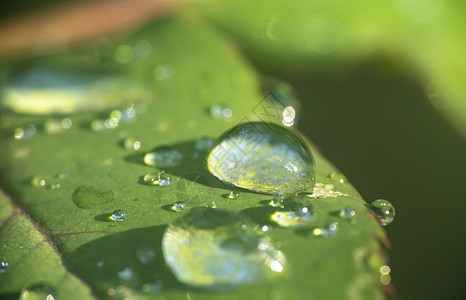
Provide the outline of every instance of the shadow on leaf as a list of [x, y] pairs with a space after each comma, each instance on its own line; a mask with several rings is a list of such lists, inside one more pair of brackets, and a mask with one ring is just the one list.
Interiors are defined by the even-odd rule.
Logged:
[[[114, 289], [119, 286], [141, 293], [142, 288], [145, 284], [149, 284], [158, 282], [162, 283], [162, 290], [172, 289], [185, 290], [185, 287], [176, 279], [171, 271], [165, 264], [162, 252], [162, 239], [166, 226], [162, 225], [140, 229], [136, 229], [108, 235], [88, 243], [80, 247], [70, 254], [69, 258], [70, 262], [77, 268], [84, 278], [87, 278], [97, 290], [100, 296], [106, 296], [109, 289]], [[140, 251], [153, 253], [148, 260], [141, 257]], [[124, 275], [124, 270], [130, 270], [131, 277], [128, 274]]]

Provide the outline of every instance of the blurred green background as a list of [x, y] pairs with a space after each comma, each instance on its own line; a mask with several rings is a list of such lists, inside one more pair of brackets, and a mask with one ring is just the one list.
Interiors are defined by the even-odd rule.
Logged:
[[[397, 216], [393, 224], [386, 228], [392, 244], [389, 254], [393, 282], [397, 290], [397, 299], [461, 299], [466, 291], [464, 271], [466, 267], [466, 219], [463, 215], [466, 211], [466, 197], [462, 190], [466, 176], [465, 107], [466, 71], [464, 58], [466, 39], [465, 1], [452, 1], [448, 4], [438, 1], [397, 1], [388, 2], [376, 1], [336, 1], [331, 4], [321, 1], [300, 2], [258, 1], [249, 3], [245, 1], [200, 1], [190, 5], [238, 43], [239, 47], [262, 73], [282, 78], [292, 84], [301, 100], [302, 107], [298, 121], [298, 128], [319, 147], [321, 152], [340, 169], [368, 202], [380, 198], [389, 200], [396, 206]], [[34, 1], [22, 1], [1, 9], [1, 18], [12, 18], [14, 14], [39, 8]]]

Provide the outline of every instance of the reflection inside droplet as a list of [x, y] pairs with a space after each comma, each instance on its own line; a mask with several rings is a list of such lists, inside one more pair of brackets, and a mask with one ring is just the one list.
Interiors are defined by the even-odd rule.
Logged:
[[180, 282], [193, 286], [215, 289], [225, 289], [234, 287], [238, 285], [249, 285], [270, 278], [283, 271], [285, 264], [285, 258], [282, 252], [276, 249], [271, 241], [257, 225], [240, 215], [219, 209], [195, 208], [169, 226], [164, 234], [162, 246], [165, 260]]

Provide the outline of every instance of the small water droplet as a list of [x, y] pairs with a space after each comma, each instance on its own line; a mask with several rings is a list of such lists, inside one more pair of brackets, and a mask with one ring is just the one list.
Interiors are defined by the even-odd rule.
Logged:
[[92, 121], [91, 120], [90, 126], [93, 131], [97, 132], [102, 131], [106, 129], [105, 122], [105, 120], [97, 119]]
[[72, 126], [72, 120], [70, 118], [66, 118], [62, 120], [61, 121], [61, 125], [65, 130], [66, 128], [66, 130], [71, 128]]
[[187, 205], [183, 202], [179, 201], [179, 202], [174, 203], [172, 207], [172, 210], [176, 212], [181, 212], [185, 210], [186, 206]]
[[116, 222], [120, 222], [125, 221], [126, 215], [126, 213], [121, 210], [117, 209], [109, 216], [109, 220], [115, 221]]
[[282, 197], [278, 198], [275, 198], [271, 200], [270, 201], [268, 204], [273, 207], [277, 207], [282, 208], [284, 207], [284, 198]]
[[104, 266], [104, 261], [100, 261], [99, 262], [98, 261], [96, 265], [98, 265], [96, 266], [100, 268]]
[[387, 265], [383, 265], [379, 268], [380, 274], [380, 280], [381, 284], [386, 285], [390, 284], [391, 280], [390, 271], [391, 273], [391, 268]]
[[109, 191], [107, 192], [103, 192], [92, 186], [80, 186], [72, 193], [72, 199], [75, 204], [80, 208], [87, 209], [91, 209], [100, 205], [114, 201], [114, 196], [113, 192]]
[[171, 147], [167, 146], [163, 146], [158, 148], [152, 152], [148, 153], [144, 156], [144, 163], [149, 166], [155, 166], [161, 168], [165, 168], [177, 166], [181, 161], [183, 157], [181, 153], [177, 150]]
[[210, 108], [210, 115], [215, 118], [218, 119], [222, 119], [226, 120], [231, 118], [232, 116], [232, 109], [229, 107], [225, 105], [220, 104], [218, 105], [212, 105]]
[[21, 128], [15, 128], [14, 131], [14, 138], [18, 140], [22, 139], [27, 138], [33, 137], [36, 133], [37, 130], [35, 125], [33, 124], [29, 124]]
[[0, 257], [0, 274], [2, 274], [6, 273], [9, 266], [9, 264], [4, 258]]
[[283, 271], [285, 264], [285, 257], [283, 253], [275, 248], [271, 241], [260, 228], [259, 226], [241, 215], [219, 209], [195, 208], [167, 227], [163, 237], [162, 248], [166, 263], [180, 281], [191, 286], [209, 288], [218, 290], [231, 288], [241, 285], [250, 285], [273, 277]]
[[49, 187], [53, 190], [59, 189], [61, 186], [59, 183], [55, 183], [53, 184]]
[[157, 281], [143, 284], [142, 289], [143, 292], [148, 293], [158, 293], [162, 289], [163, 283], [162, 281], [158, 280]]
[[395, 209], [393, 205], [393, 204], [386, 200], [380, 199], [373, 201], [370, 205], [370, 209], [374, 212], [382, 226], [386, 226], [393, 222], [395, 215]]
[[23, 245], [19, 245], [18, 248], [20, 249], [24, 249], [24, 246]]
[[14, 138], [20, 140], [18, 139], [23, 139], [24, 137], [24, 132], [23, 128], [15, 128], [14, 131], [13, 136], [14, 134]]
[[57, 174], [56, 177], [56, 178], [61, 180], [67, 178], [68, 176], [68, 174], [66, 173], [59, 173], [61, 174]]
[[265, 232], [269, 230], [269, 227], [267, 225], [263, 225], [261, 228], [261, 230]]
[[166, 65], [162, 65], [156, 66], [153, 70], [153, 78], [159, 81], [164, 81], [170, 79], [175, 73], [175, 67], [171, 64], [164, 64]]
[[167, 186], [171, 184], [171, 180], [170, 175], [163, 171], [158, 174], [159, 175], [151, 174], [145, 174], [143, 177], [143, 182], [149, 185], [163, 186]]
[[38, 285], [28, 288], [22, 290], [19, 296], [19, 300], [54, 300], [55, 298], [54, 294], [55, 292], [53, 288], [49, 286], [45, 285]]
[[140, 248], [136, 251], [136, 255], [139, 261], [143, 264], [148, 264], [153, 261], [154, 261], [155, 257], [155, 253], [152, 249], [148, 248]]
[[314, 185], [315, 178], [314, 161], [311, 151], [305, 141], [294, 131], [276, 124], [263, 122], [253, 122], [238, 125], [225, 133], [217, 140], [209, 154], [207, 161], [209, 171], [215, 176], [224, 182], [243, 188], [262, 193], [280, 195], [310, 191]]
[[199, 151], [205, 152], [209, 150], [212, 146], [213, 145], [213, 141], [211, 138], [207, 137], [202, 137], [198, 139], [197, 139], [194, 144], [194, 148]]
[[122, 64], [126, 64], [132, 61], [133, 59], [133, 50], [131, 46], [123, 44], [124, 45], [119, 45], [116, 49], [114, 55], [114, 57], [117, 62]]
[[234, 192], [232, 190], [228, 196], [228, 198], [234, 200], [232, 199], [237, 199], [239, 197], [239, 193], [236, 193]]
[[271, 215], [271, 220], [277, 223], [280, 227], [292, 228], [302, 226], [310, 223], [315, 217], [315, 213], [311, 202], [308, 197], [304, 196], [292, 196], [283, 200], [282, 207]]
[[209, 208], [216, 209], [217, 207], [216, 203], [212, 201], [211, 204], [207, 205], [206, 204], [206, 208]]
[[346, 207], [339, 211], [339, 216], [344, 219], [351, 219], [356, 216], [356, 211], [350, 207]]
[[343, 174], [336, 172], [334, 172], [330, 174], [329, 177], [332, 181], [336, 181], [341, 183], [345, 183], [346, 182], [346, 178]]
[[119, 120], [115, 118], [109, 118], [104, 121], [104, 125], [106, 129], [113, 129], [117, 127], [118, 127], [119, 123]]
[[53, 135], [62, 133], [68, 129], [70, 129], [72, 125], [72, 120], [68, 118], [66, 118], [62, 120], [52, 119], [48, 119], [44, 122], [43, 127], [43, 129], [45, 133]]
[[322, 238], [329, 237], [335, 235], [338, 230], [338, 222], [333, 222], [335, 223], [331, 223], [328, 227], [317, 227], [312, 230], [309, 232], [309, 236], [316, 237], [324, 237]]
[[141, 146], [141, 141], [135, 139], [130, 137], [129, 137], [125, 139], [124, 138], [123, 145], [126, 150], [136, 151], [140, 150]]
[[118, 277], [122, 280], [128, 281], [129, 280], [133, 277], [134, 272], [132, 268], [127, 267], [118, 272]]
[[293, 107], [289, 106], [284, 108], [282, 115], [283, 115], [282, 122], [282, 124], [288, 127], [290, 127], [294, 125], [295, 121], [296, 113]]
[[39, 176], [34, 176], [31, 180], [31, 184], [36, 187], [45, 187], [46, 183], [46, 180], [43, 178]]
[[146, 40], [140, 40], [138, 41], [137, 41], [134, 47], [134, 53], [138, 56], [142, 58], [145, 58], [150, 54], [151, 50], [151, 44]]

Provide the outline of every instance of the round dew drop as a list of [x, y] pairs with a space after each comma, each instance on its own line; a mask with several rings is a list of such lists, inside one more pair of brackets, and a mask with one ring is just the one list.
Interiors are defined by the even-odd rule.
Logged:
[[243, 285], [251, 285], [264, 280], [270, 279], [283, 271], [286, 263], [284, 254], [275, 248], [271, 241], [260, 228], [258, 224], [253, 223], [241, 215], [219, 209], [203, 208], [194, 208], [168, 226], [163, 236], [162, 245], [163, 255], [167, 264], [180, 282], [191, 286], [216, 290], [223, 290]]
[[310, 149], [306, 142], [294, 131], [276, 124], [263, 122], [251, 122], [238, 125], [224, 133], [215, 143], [207, 158], [207, 165], [210, 172], [222, 181], [246, 189], [266, 194], [281, 195], [293, 194], [312, 191], [315, 181], [315, 166], [313, 157]]
[[394, 219], [395, 215], [395, 208], [391, 202], [387, 201], [388, 200], [379, 199], [374, 201], [370, 204], [370, 209], [374, 212], [382, 226], [386, 226], [392, 223]]
[[117, 222], [121, 222], [125, 221], [126, 215], [126, 213], [121, 210], [116, 210], [110, 215], [109, 220]]

